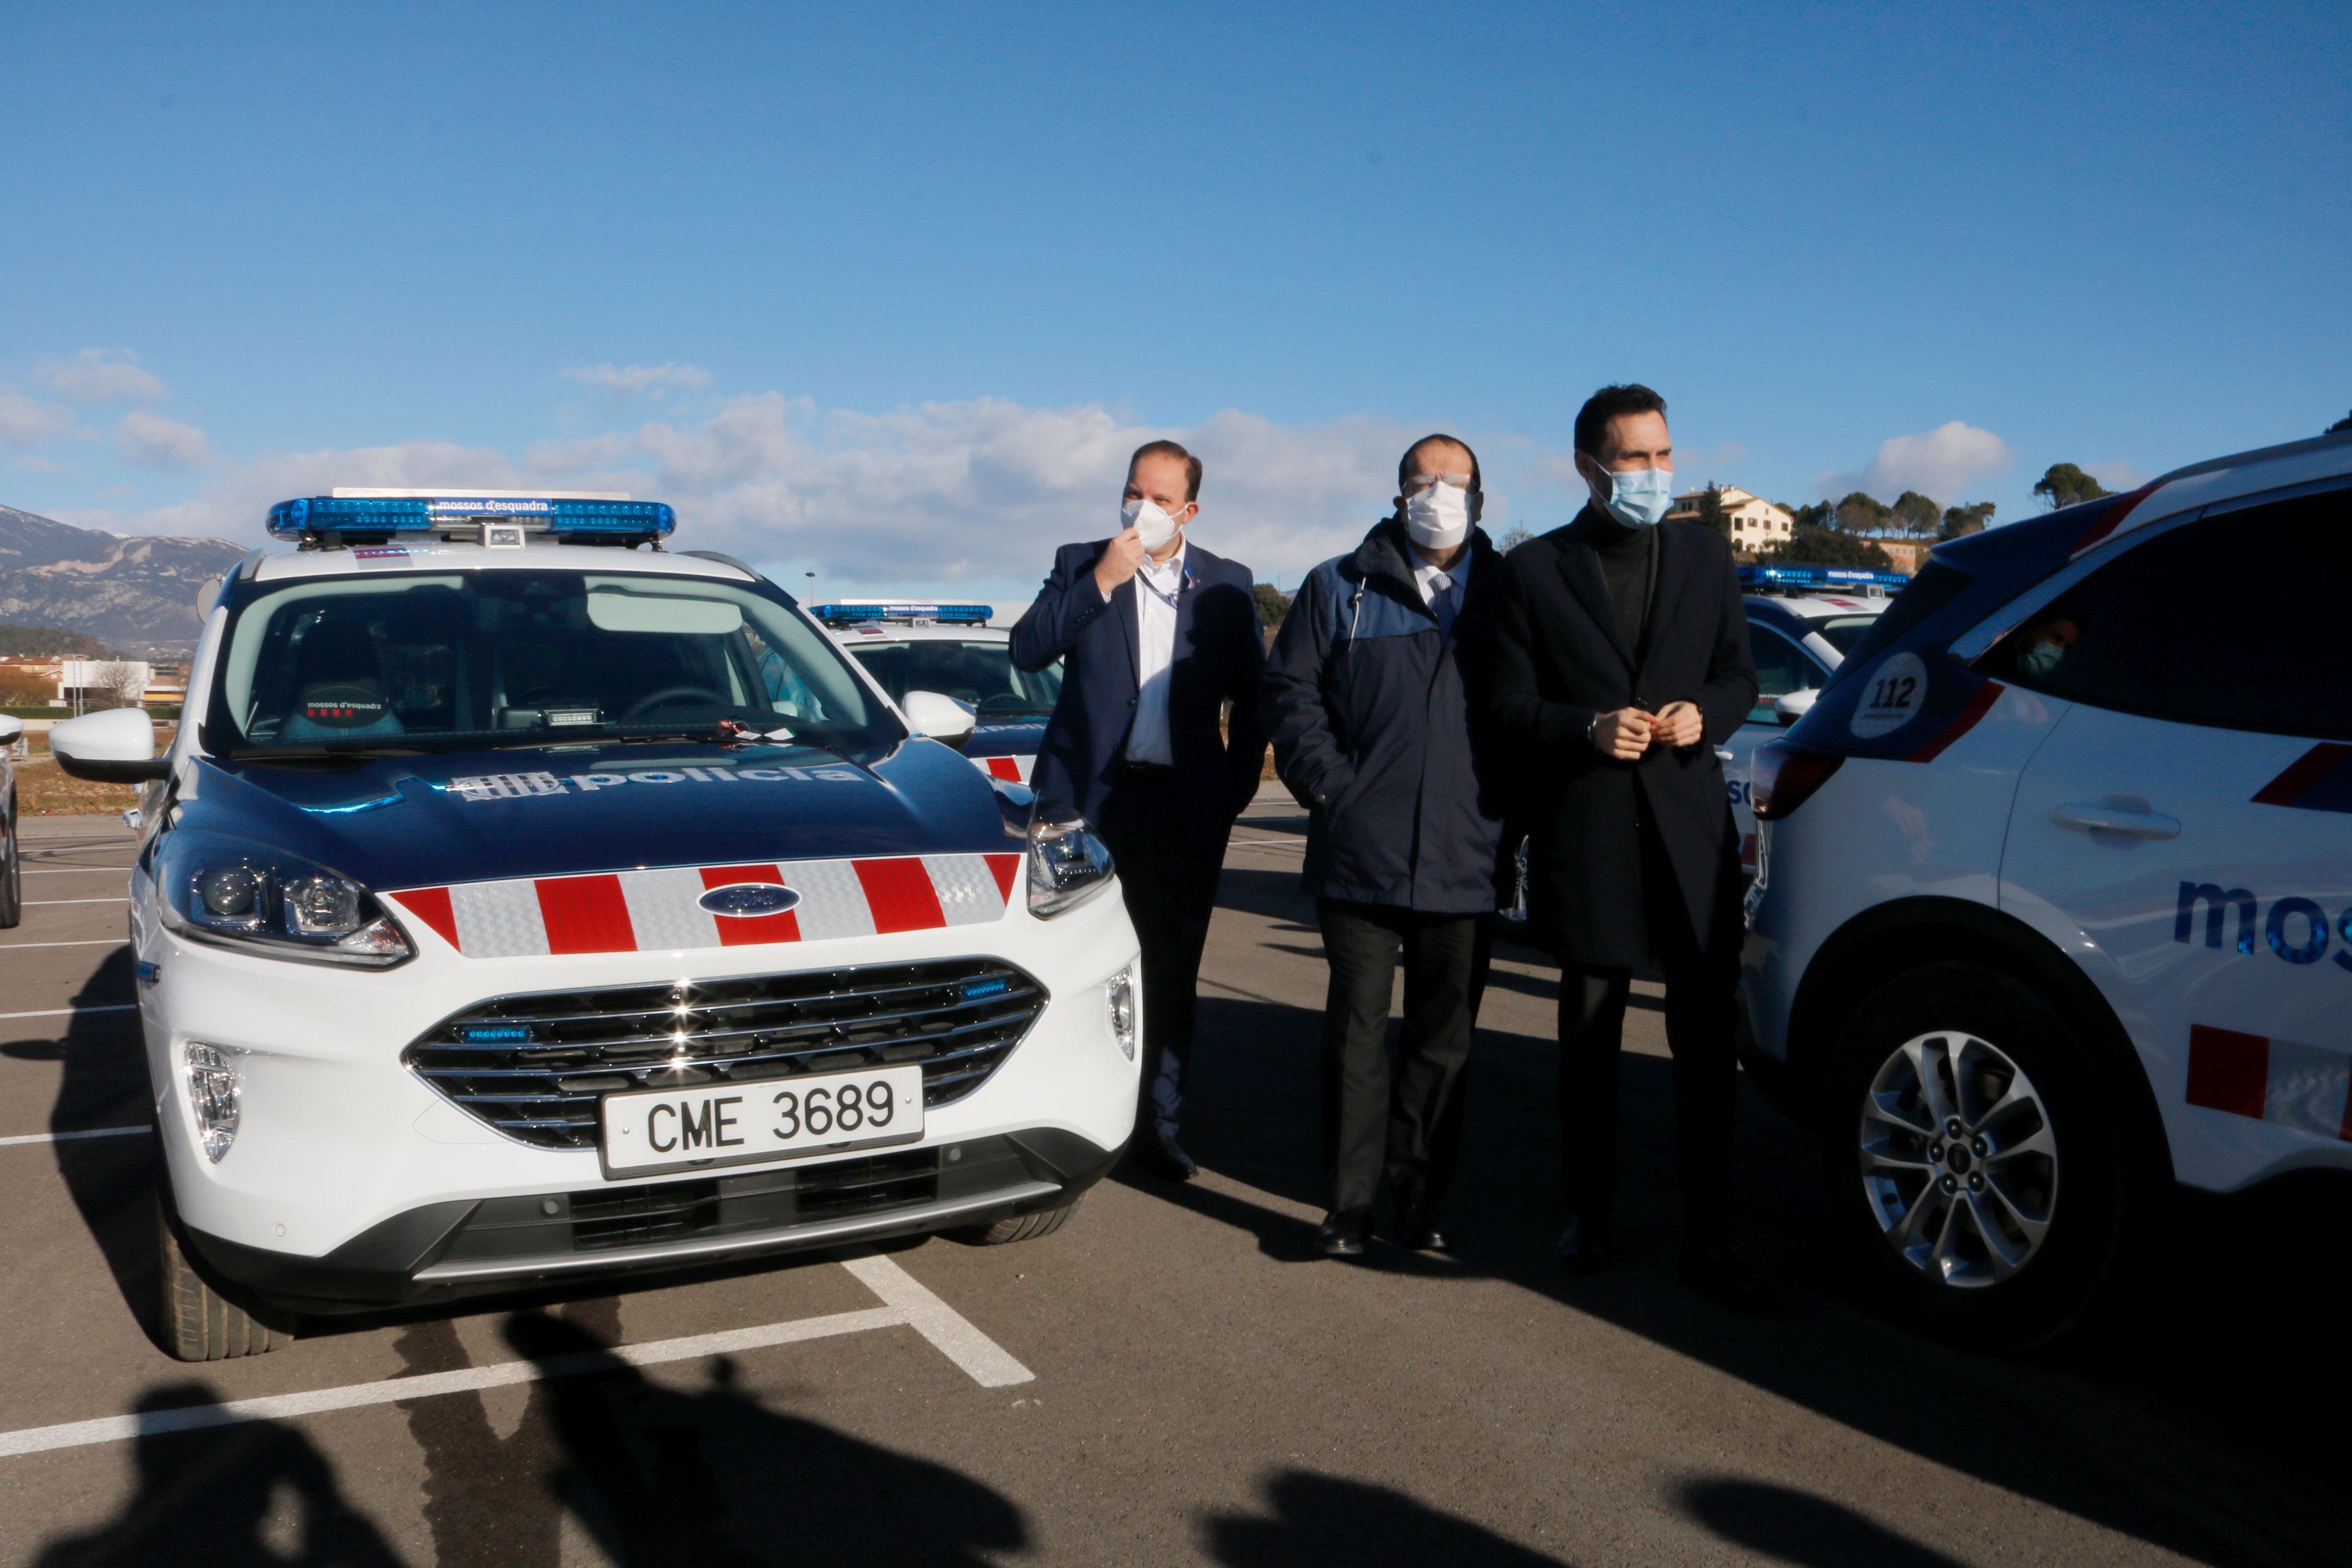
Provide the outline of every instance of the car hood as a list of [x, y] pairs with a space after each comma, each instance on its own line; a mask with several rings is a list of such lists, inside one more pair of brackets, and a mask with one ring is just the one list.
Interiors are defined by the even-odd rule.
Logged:
[[567, 748], [560, 756], [517, 751], [383, 758], [346, 769], [200, 758], [192, 790], [182, 790], [179, 826], [236, 837], [303, 856], [377, 889], [666, 867], [726, 865], [864, 857], [987, 853], [1016, 848], [992, 785], [952, 750], [929, 740], [910, 740], [866, 766], [802, 747], [678, 744]]

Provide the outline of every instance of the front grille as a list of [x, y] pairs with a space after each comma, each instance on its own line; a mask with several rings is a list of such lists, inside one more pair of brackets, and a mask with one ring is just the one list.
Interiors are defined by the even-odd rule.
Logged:
[[[546, 1149], [593, 1149], [598, 1137], [598, 1100], [609, 1091], [774, 1079], [806, 1073], [920, 1063], [927, 1107], [944, 1106], [973, 1091], [1006, 1059], [1046, 1004], [1043, 985], [1019, 969], [992, 959], [971, 958], [494, 998], [450, 1016], [407, 1047], [402, 1060], [460, 1107], [509, 1136]], [[670, 1220], [649, 1212], [609, 1216], [616, 1226], [657, 1227]]]

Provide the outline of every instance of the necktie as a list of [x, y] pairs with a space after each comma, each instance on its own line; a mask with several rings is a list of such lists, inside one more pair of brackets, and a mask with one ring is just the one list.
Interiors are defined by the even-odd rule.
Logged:
[[1451, 575], [1439, 578], [1430, 605], [1439, 623], [1442, 634], [1449, 635], [1456, 614], [1456, 586]]

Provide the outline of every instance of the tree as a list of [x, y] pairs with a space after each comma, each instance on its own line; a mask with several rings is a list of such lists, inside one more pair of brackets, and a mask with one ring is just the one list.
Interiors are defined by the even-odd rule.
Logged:
[[1791, 539], [1765, 552], [1761, 557], [1765, 562], [1864, 567], [1881, 570], [1893, 570], [1893, 562], [1884, 550], [1867, 540], [1842, 531], [1813, 524], [1801, 524], [1794, 530]]
[[1730, 531], [1729, 521], [1725, 512], [1722, 503], [1720, 487], [1711, 479], [1701, 495], [1698, 507], [1697, 521], [1727, 538]]
[[1532, 540], [1535, 536], [1528, 529], [1515, 521], [1496, 542], [1496, 550], [1506, 554]]
[[2053, 510], [2103, 498], [2112, 493], [2074, 463], [2061, 463], [2051, 466], [2032, 488], [2032, 493], [2043, 499], [2045, 505]]
[[1834, 510], [1835, 526], [1850, 533], [1874, 533], [1884, 530], [1892, 515], [1892, 509], [1864, 492], [1855, 490], [1838, 502]]
[[139, 707], [148, 683], [148, 669], [142, 662], [110, 660], [93, 664], [89, 669], [91, 688], [121, 708]]
[[1278, 628], [1286, 616], [1292, 598], [1272, 583], [1260, 582], [1254, 584], [1254, 594], [1262, 623], [1269, 639]]
[[1776, 503], [1790, 515], [1794, 528], [1831, 526], [1834, 509], [1832, 503], [1824, 500], [1803, 506], [1791, 506], [1785, 503]]
[[1935, 500], [1915, 490], [1906, 489], [1892, 507], [1893, 521], [1905, 533], [1916, 535], [1932, 535], [1938, 530], [1943, 510]]
[[1985, 501], [1963, 507], [1953, 507], [1943, 513], [1941, 523], [1941, 537], [1951, 539], [1980, 531], [1989, 526], [1996, 509], [1995, 503]]
[[2352, 432], [2352, 414], [2348, 414], [2346, 417], [2330, 426], [2325, 433], [2331, 434]]

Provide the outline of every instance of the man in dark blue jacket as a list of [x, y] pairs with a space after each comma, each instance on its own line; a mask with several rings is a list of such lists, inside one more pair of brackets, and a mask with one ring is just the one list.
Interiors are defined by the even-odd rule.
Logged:
[[[1011, 633], [1012, 659], [1031, 671], [1065, 659], [1064, 683], [1031, 776], [1038, 798], [1076, 807], [1110, 848], [1142, 952], [1145, 1069], [1134, 1155], [1150, 1172], [1172, 1182], [1189, 1179], [1195, 1168], [1176, 1142], [1183, 1068], [1191, 1051], [1198, 971], [1232, 821], [1255, 793], [1265, 749], [1254, 706], [1265, 647], [1249, 570], [1187, 542], [1183, 528], [1197, 515], [1202, 464], [1176, 442], [1156, 441], [1139, 448], [1130, 461], [1116, 537], [1062, 547], [1039, 595]], [[1231, 701], [1230, 737], [1220, 721]]]
[[[1503, 818], [1486, 720], [1499, 557], [1476, 521], [1484, 504], [1476, 459], [1463, 442], [1433, 435], [1411, 447], [1400, 465], [1397, 513], [1374, 528], [1356, 551], [1320, 564], [1308, 575], [1278, 634], [1262, 686], [1264, 717], [1285, 783], [1310, 815], [1304, 879], [1317, 904], [1331, 973], [1323, 1030], [1323, 1134], [1330, 1206], [1319, 1240], [1328, 1256], [1361, 1254], [1383, 1169], [1391, 1190], [1398, 1240], [1415, 1249], [1445, 1249], [1451, 1242], [1436, 1207], [1453, 1176], [1460, 1132], [1465, 1071], [1489, 953]], [[1406, 966], [1404, 1019], [1392, 1072], [1386, 1041], [1392, 979], [1401, 952]]]

